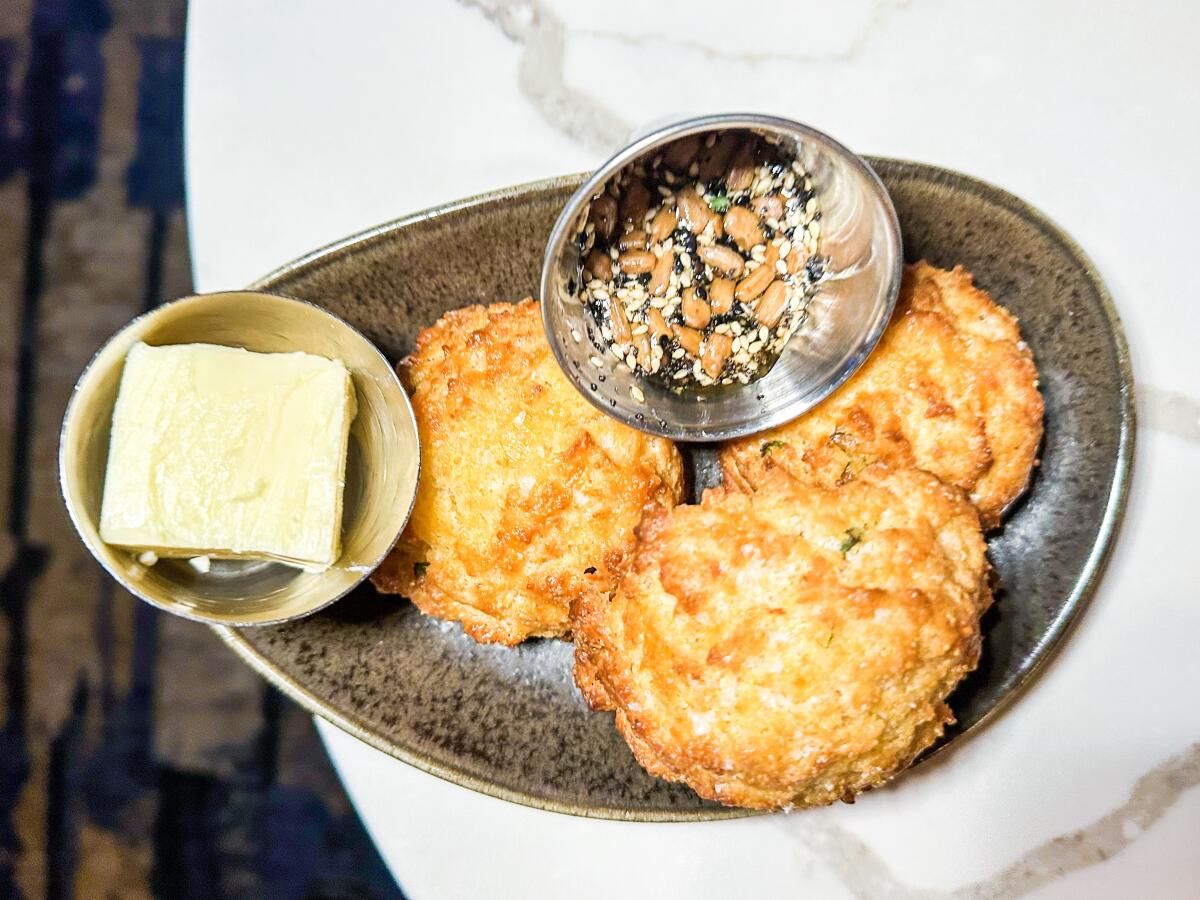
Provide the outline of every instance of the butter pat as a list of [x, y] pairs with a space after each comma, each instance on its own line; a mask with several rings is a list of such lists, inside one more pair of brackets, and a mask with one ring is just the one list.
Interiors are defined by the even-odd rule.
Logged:
[[264, 557], [322, 569], [334, 563], [339, 555], [344, 481], [349, 429], [357, 409], [351, 377], [343, 363], [304, 353], [256, 353], [236, 348], [199, 344], [154, 347], [139, 343], [127, 355], [115, 408], [101, 511], [100, 534], [107, 543], [165, 556]]

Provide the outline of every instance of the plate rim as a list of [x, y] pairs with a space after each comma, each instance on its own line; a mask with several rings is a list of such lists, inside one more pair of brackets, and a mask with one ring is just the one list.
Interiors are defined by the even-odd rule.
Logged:
[[[1100, 584], [1125, 516], [1131, 486], [1136, 444], [1136, 414], [1134, 376], [1126, 334], [1108, 286], [1090, 257], [1072, 237], [1043, 211], [1012, 193], [978, 177], [933, 164], [889, 157], [863, 156], [871, 167], [886, 166], [894, 177], [915, 177], [965, 189], [1033, 222], [1075, 261], [1096, 290], [1114, 347], [1120, 378], [1119, 394], [1120, 426], [1114, 472], [1096, 538], [1062, 610], [1031, 651], [1032, 665], [981, 718], [954, 736], [953, 742], [940, 744], [918, 759], [916, 766], [958, 747], [1006, 713], [1047, 668], [1074, 629]], [[218, 637], [265, 680], [302, 707], [385, 754], [440, 779], [498, 799], [545, 811], [598, 819], [645, 822], [690, 822], [735, 819], [770, 813], [738, 807], [643, 811], [605, 805], [564, 802], [499, 785], [470, 773], [455, 764], [437, 761], [388, 739], [357, 719], [330, 706], [256, 650], [235, 626], [210, 625]], [[536, 180], [480, 193], [427, 208], [363, 230], [310, 251], [254, 280], [246, 289], [278, 291], [277, 280], [371, 244], [402, 228], [486, 203], [557, 189], [575, 189], [587, 178], [588, 172]]]

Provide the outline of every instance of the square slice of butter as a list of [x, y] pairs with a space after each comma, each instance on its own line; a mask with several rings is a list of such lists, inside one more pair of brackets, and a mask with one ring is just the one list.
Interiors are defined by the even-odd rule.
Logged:
[[357, 410], [351, 375], [342, 363], [306, 353], [263, 353], [207, 344], [152, 346], [139, 343], [127, 355], [114, 412], [101, 512], [100, 536], [108, 543], [167, 556], [266, 557], [318, 568], [331, 566], [339, 556], [343, 495], [349, 428]]

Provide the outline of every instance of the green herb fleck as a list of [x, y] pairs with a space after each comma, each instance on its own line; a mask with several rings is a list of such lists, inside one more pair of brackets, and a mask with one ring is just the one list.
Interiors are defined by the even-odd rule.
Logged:
[[854, 527], [850, 527], [844, 532], [846, 537], [840, 545], [840, 551], [844, 558], [848, 553], [864, 539], [863, 531]]
[[762, 444], [760, 448], [760, 456], [765, 457], [774, 450], [780, 447], [784, 446], [785, 442], [781, 440], [771, 440]]
[[414, 577], [419, 578], [423, 577], [428, 569], [430, 564], [424, 561], [413, 563]]
[[729, 209], [730, 203], [729, 197], [726, 194], [722, 193], [713, 196], [709, 201], [709, 205], [715, 212], [722, 213]]

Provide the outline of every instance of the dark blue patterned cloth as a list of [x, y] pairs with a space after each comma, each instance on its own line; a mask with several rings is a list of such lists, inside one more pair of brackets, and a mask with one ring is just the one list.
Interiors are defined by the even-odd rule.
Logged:
[[34, 0], [31, 11], [3, 13], [28, 17], [24, 36], [0, 38], [0, 290], [4, 307], [0, 386], [0, 485], [4, 488], [0, 586], [0, 897], [390, 898], [400, 895], [344, 795], [306, 715], [247, 673], [203, 626], [168, 619], [119, 590], [96, 566], [74, 537], [55, 491], [54, 437], [73, 381], [91, 353], [126, 317], [189, 289], [183, 216], [183, 0]]

